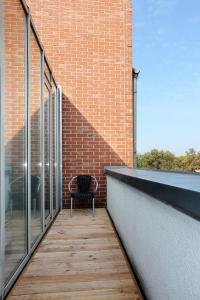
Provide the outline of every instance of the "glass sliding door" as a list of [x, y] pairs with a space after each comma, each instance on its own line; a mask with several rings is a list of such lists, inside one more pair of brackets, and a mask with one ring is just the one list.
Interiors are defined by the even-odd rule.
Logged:
[[16, 0], [3, 0], [4, 10], [4, 98], [4, 151], [5, 155], [4, 159], [5, 195], [5, 251], [4, 274], [4, 284], [8, 281], [27, 253], [27, 146], [27, 128], [26, 123], [27, 117], [26, 94], [26, 30], [25, 14], [22, 8], [20, 1]]
[[48, 227], [59, 208], [61, 193], [60, 186], [61, 180], [60, 147], [60, 136], [57, 132], [61, 130], [60, 118], [58, 115], [60, 111], [59, 105], [57, 85], [54, 80], [52, 72], [47, 62], [44, 50], [40, 42], [31, 20], [29, 10], [24, 1], [16, 0], [0, 0], [0, 299], [4, 299]]
[[30, 125], [30, 139], [31, 137], [30, 146], [30, 177], [31, 217], [31, 243], [33, 243], [42, 232], [42, 167], [42, 163], [41, 124], [41, 56], [41, 51], [34, 33], [31, 27], [30, 34], [30, 99], [29, 103]]
[[44, 185], [45, 205], [45, 221], [46, 225], [49, 222], [51, 214], [51, 197], [50, 176], [50, 168], [51, 166], [50, 161], [51, 157], [50, 152], [50, 109], [51, 91], [50, 86], [47, 79], [46, 78], [44, 85], [44, 165], [45, 173], [44, 171], [45, 180]]

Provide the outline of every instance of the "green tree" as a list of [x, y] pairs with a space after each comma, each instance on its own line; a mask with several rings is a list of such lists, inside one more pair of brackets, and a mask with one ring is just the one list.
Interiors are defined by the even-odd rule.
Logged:
[[200, 152], [195, 151], [193, 148], [191, 148], [187, 151], [186, 152], [186, 169], [189, 171], [193, 171], [197, 169], [200, 169]]
[[138, 157], [137, 162], [137, 166], [140, 168], [154, 169], [163, 170], [186, 171], [192, 172], [195, 170], [200, 169], [200, 150], [199, 152], [195, 151], [192, 147], [187, 151], [186, 151], [185, 155], [177, 157], [172, 153], [170, 151], [166, 151], [154, 149], [144, 154], [139, 154]]
[[170, 151], [160, 151], [156, 149], [154, 149], [149, 152], [148, 152], [143, 155], [138, 155], [138, 167], [141, 168], [155, 169], [166, 170], [172, 170], [174, 167], [176, 158], [175, 157]]

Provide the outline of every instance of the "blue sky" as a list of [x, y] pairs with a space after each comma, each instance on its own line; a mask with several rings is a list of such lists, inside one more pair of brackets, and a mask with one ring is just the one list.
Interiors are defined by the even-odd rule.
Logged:
[[138, 82], [138, 108], [137, 149], [140, 154], [155, 148], [169, 150], [175, 154], [180, 155], [192, 147], [200, 151], [200, 0], [133, 0], [133, 66], [141, 71]]

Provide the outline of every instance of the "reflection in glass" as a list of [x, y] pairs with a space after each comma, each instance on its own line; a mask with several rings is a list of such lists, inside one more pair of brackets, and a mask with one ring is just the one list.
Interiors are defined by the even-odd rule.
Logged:
[[31, 142], [31, 147], [30, 151], [31, 155], [31, 202], [31, 238], [32, 244], [42, 231], [41, 208], [42, 210], [41, 199], [42, 201], [41, 184], [41, 120], [41, 58], [41, 52], [33, 32], [31, 29], [30, 36], [30, 58], [31, 62], [30, 67], [30, 97], [31, 95], [30, 104], [30, 120]]
[[27, 197], [26, 156], [26, 135], [25, 122], [26, 118], [25, 101], [25, 44], [24, 40], [25, 32], [25, 17], [19, 0], [4, 0], [4, 48], [5, 70], [5, 84], [4, 89], [6, 92], [4, 96], [4, 136], [5, 158], [5, 189], [6, 193], [5, 198], [5, 260], [4, 281], [8, 280], [27, 252], [27, 223], [26, 221], [27, 215], [26, 211], [27, 207]]
[[50, 141], [49, 142], [50, 136], [50, 132], [49, 127], [50, 123], [49, 118], [49, 111], [50, 95], [50, 91], [46, 84], [44, 84], [44, 149], [45, 169], [45, 185], [44, 183], [45, 189], [45, 218], [49, 218], [48, 217], [50, 214], [50, 153], [49, 149]]
[[[28, 35], [27, 20], [23, 8], [19, 0], [2, 0], [1, 7], [3, 3], [3, 20], [4, 26], [0, 26], [3, 33], [3, 74], [2, 78], [4, 94], [2, 104], [3, 123], [3, 145], [4, 149], [1, 164], [2, 172], [4, 172], [3, 180], [5, 184], [3, 188], [5, 192], [5, 210], [1, 210], [2, 219], [4, 222], [4, 212], [5, 214], [5, 224], [1, 230], [5, 236], [5, 244], [3, 239], [2, 250], [5, 251], [4, 268], [2, 272], [4, 284], [12, 284], [15, 278], [13, 274], [18, 275], [23, 264], [24, 258], [31, 254], [33, 249], [33, 245], [38, 237], [42, 234], [42, 221], [46, 216], [46, 224], [49, 220], [51, 208], [50, 201], [51, 195], [50, 191], [53, 190], [53, 196], [52, 207], [55, 211], [58, 207], [56, 200], [56, 191], [60, 196], [61, 190], [56, 188], [56, 184], [60, 179], [60, 172], [56, 171], [56, 163], [59, 158], [58, 153], [56, 155], [56, 149], [59, 144], [59, 139], [55, 140], [56, 131], [60, 130], [60, 124], [55, 123], [61, 120], [54, 115], [58, 112], [56, 94], [56, 87], [53, 82], [53, 99], [50, 106], [51, 94], [50, 84], [48, 78], [52, 77], [46, 64], [45, 67], [45, 74], [41, 79], [41, 51], [34, 34], [32, 24], [30, 26], [30, 31]], [[28, 254], [29, 237], [31, 241], [31, 248]], [[45, 76], [46, 82], [44, 88], [41, 84]], [[28, 193], [31, 211], [27, 214], [29, 206], [28, 203]], [[40, 176], [45, 174], [45, 182], [41, 181], [44, 176]], [[29, 38], [29, 43], [30, 47], [27, 46], [27, 38]], [[44, 90], [43, 100], [41, 97], [43, 88]], [[45, 191], [45, 200], [43, 195], [42, 191]], [[50, 178], [50, 168], [52, 176], [53, 179]], [[50, 128], [50, 119], [52, 119], [52, 123]], [[2, 197], [2, 202], [4, 205], [4, 197]], [[30, 48], [30, 57], [28, 54]], [[49, 146], [51, 141], [52, 147]], [[49, 163], [51, 158], [52, 164]]]

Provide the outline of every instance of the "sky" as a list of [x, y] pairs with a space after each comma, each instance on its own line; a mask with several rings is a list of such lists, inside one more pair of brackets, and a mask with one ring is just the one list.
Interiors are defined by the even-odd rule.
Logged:
[[182, 155], [191, 147], [200, 150], [200, 0], [133, 0], [133, 67], [140, 70], [138, 82], [137, 111], [137, 153], [143, 153], [155, 148], [162, 150], [168, 150], [177, 155]]

